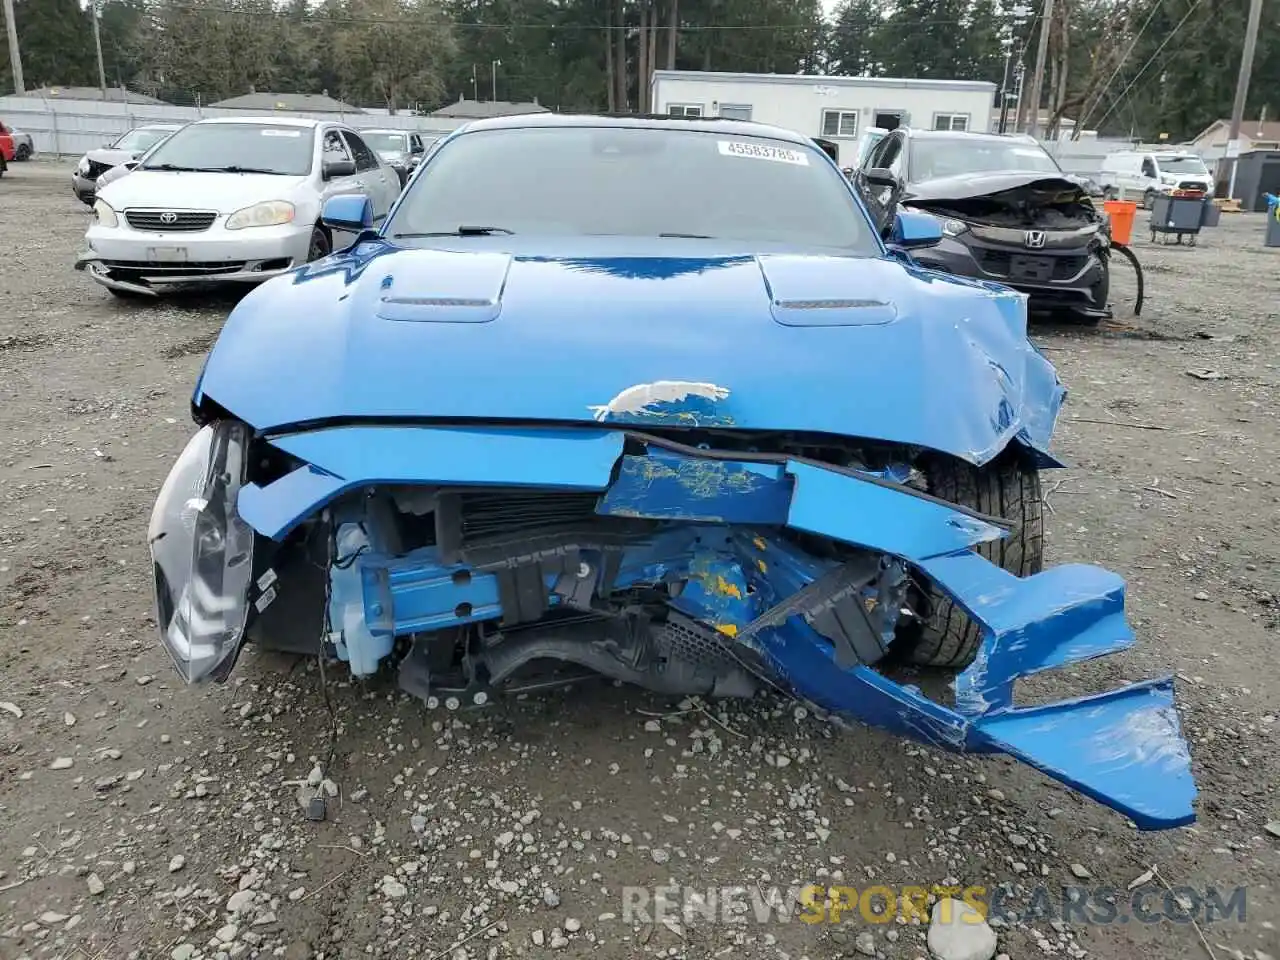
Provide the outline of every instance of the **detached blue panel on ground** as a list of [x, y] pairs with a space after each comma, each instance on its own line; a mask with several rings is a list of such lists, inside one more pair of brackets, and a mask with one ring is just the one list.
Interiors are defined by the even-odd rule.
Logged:
[[1131, 817], [1140, 829], [1162, 829], [1189, 824], [1195, 820], [1193, 805], [1196, 793], [1187, 746], [1181, 735], [1171, 678], [1134, 685], [1091, 697], [1034, 708], [1008, 711], [977, 722], [974, 737], [993, 748], [1014, 756], [1083, 793]]

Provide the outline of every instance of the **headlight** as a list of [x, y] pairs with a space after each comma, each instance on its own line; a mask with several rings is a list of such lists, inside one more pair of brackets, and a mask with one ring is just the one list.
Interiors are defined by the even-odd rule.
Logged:
[[89, 169], [89, 160], [87, 156], [84, 156], [76, 167], [77, 172], [83, 175], [87, 173]]
[[229, 217], [225, 225], [226, 229], [233, 230], [254, 227], [274, 226], [289, 223], [294, 219], [295, 211], [294, 205], [286, 201], [266, 201], [238, 210]]
[[949, 218], [942, 221], [942, 231], [944, 235], [954, 237], [966, 232], [970, 227], [962, 221], [953, 218]]
[[105, 227], [113, 228], [118, 226], [118, 218], [116, 213], [106, 202], [101, 199], [96, 199], [93, 208], [99, 224]]
[[187, 684], [211, 678], [224, 679], [243, 642], [253, 564], [254, 531], [237, 515], [236, 503], [244, 478], [249, 442], [249, 428], [237, 421], [220, 421], [199, 430], [185, 448], [166, 479], [154, 507], [148, 531], [155, 581], [156, 615], [161, 639]]

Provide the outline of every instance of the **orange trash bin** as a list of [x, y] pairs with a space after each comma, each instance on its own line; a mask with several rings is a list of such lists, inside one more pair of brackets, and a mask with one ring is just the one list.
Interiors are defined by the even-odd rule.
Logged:
[[1130, 244], [1137, 206], [1136, 202], [1120, 200], [1108, 200], [1103, 202], [1103, 207], [1111, 219], [1111, 235], [1113, 242], [1125, 245]]

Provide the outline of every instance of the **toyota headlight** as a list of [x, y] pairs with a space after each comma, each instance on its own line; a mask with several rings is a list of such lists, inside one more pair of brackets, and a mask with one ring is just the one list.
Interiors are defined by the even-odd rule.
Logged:
[[161, 639], [187, 683], [225, 678], [243, 642], [248, 613], [253, 560], [254, 532], [239, 516], [235, 505], [244, 480], [250, 437], [246, 424], [225, 420], [202, 428], [188, 443], [163, 484], [150, 521], [148, 535], [155, 580], [156, 615]]
[[285, 224], [293, 221], [295, 214], [295, 206], [287, 201], [266, 201], [243, 208], [233, 213], [228, 219], [225, 225], [226, 230], [234, 230], [255, 227], [265, 227]]
[[942, 220], [942, 231], [946, 236], [953, 237], [957, 236], [967, 231], [969, 227], [965, 222], [952, 218]]
[[106, 202], [101, 199], [96, 199], [93, 208], [98, 222], [101, 226], [112, 228], [118, 226], [118, 218], [116, 213]]
[[76, 169], [79, 174], [83, 175], [88, 173], [90, 166], [90, 162], [88, 157], [84, 156], [78, 164]]

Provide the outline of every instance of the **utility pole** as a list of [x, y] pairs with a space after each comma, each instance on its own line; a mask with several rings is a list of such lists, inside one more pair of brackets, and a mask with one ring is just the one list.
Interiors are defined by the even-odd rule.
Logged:
[[1229, 168], [1229, 181], [1228, 198], [1233, 197], [1239, 147], [1239, 137], [1248, 91], [1259, 29], [1262, 0], [1251, 0], [1244, 41], [1244, 45], [1231, 117], [1226, 162]]
[[20, 51], [15, 17], [13, 0], [3, 0], [3, 6], [6, 20], [10, 59], [12, 70], [15, 94], [22, 95], [25, 89]]
[[99, 0], [91, 0], [90, 6], [93, 22], [93, 33], [95, 45], [100, 88], [103, 100], [106, 101], [106, 88], [105, 73], [99, 22]]
[[1040, 105], [1044, 73], [1046, 66], [1048, 44], [1053, 14], [1054, 0], [1044, 0], [1037, 56], [1032, 81], [1028, 107], [1026, 132], [1034, 136], [1038, 133]]

